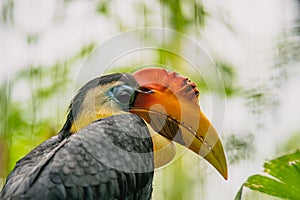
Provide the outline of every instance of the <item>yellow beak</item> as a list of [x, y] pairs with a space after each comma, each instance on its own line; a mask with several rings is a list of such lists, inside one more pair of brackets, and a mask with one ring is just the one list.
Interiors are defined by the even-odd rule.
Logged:
[[140, 86], [141, 90], [137, 95], [134, 103], [130, 109], [130, 112], [137, 114], [145, 120], [153, 129], [155, 131], [169, 140], [174, 141], [183, 145], [207, 160], [226, 180], [228, 176], [227, 165], [224, 150], [221, 142], [215, 129], [200, 109], [198, 101], [198, 95], [199, 93], [194, 83], [191, 82], [187, 79], [174, 73], [170, 73], [163, 69], [159, 68], [148, 68], [135, 72], [133, 75]]

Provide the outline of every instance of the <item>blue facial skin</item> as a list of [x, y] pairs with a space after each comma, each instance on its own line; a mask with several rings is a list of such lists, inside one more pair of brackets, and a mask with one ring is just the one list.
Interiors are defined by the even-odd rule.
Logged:
[[118, 103], [118, 104], [124, 111], [128, 111], [129, 107], [129, 105], [133, 102], [135, 95], [135, 89], [127, 85], [119, 85], [115, 87], [108, 91], [107, 96], [108, 96], [114, 100], [114, 101]]

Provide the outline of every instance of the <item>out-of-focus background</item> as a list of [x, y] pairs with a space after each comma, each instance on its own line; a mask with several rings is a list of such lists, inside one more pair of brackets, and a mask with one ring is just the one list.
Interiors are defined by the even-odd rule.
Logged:
[[[200, 44], [209, 54], [222, 78], [223, 83], [221, 92], [216, 85], [208, 90], [201, 78], [193, 77], [201, 92], [202, 109], [210, 117], [210, 109], [205, 106], [213, 94], [221, 102], [225, 102], [225, 112], [222, 108], [222, 126], [218, 127], [225, 149], [229, 166], [229, 181], [224, 181], [208, 163], [188, 151], [168, 166], [156, 171], [155, 175], [153, 199], [203, 199], [207, 200], [224, 199], [233, 199], [243, 183], [250, 175], [263, 173], [263, 162], [295, 151], [300, 145], [300, 0], [226, 0], [222, 1], [214, 0], [151, 0], [105, 0], [101, 1], [85, 0], [0, 0], [0, 7], [0, 189], [9, 172], [14, 168], [15, 162], [44, 140], [56, 134], [64, 122], [67, 110], [67, 106], [75, 92], [80, 86], [75, 83], [81, 72], [81, 67], [94, 48], [119, 33], [137, 28], [150, 27], [169, 28], [185, 35]], [[169, 66], [176, 65], [177, 59], [161, 51], [147, 60]], [[248, 189], [243, 192], [243, 199], [277, 199], [268, 195]], [[169, 39], [168, 44], [180, 51], [186, 51], [181, 41]], [[120, 70], [125, 71], [131, 67], [120, 62]], [[179, 66], [171, 66], [183, 73], [185, 69]], [[218, 110], [218, 101], [212, 106]], [[208, 81], [214, 77], [203, 77]]]

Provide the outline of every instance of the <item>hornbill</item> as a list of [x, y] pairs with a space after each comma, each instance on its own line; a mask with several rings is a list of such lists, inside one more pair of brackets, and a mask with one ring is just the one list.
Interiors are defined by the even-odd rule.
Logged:
[[211, 163], [222, 176], [227, 180], [227, 166], [223, 148], [216, 131], [200, 109], [198, 101], [199, 92], [195, 84], [188, 79], [174, 72], [170, 72], [160, 68], [144, 68], [132, 74], [120, 73], [102, 76], [94, 79], [85, 84], [73, 99], [70, 104], [66, 122], [58, 134], [39, 145], [28, 154], [17, 162], [15, 168], [8, 176], [5, 184], [0, 194], [0, 199], [137, 199], [151, 199], [154, 169], [171, 161], [176, 151], [173, 141], [185, 146]]

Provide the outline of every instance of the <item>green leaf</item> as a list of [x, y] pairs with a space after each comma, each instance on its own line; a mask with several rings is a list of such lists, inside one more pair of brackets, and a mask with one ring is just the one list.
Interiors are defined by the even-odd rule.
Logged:
[[235, 200], [241, 200], [242, 198], [242, 196], [243, 186], [241, 187], [240, 188], [234, 199]]
[[[272, 176], [254, 175], [249, 177], [247, 181], [241, 186], [247, 187], [251, 189], [274, 196], [286, 199], [296, 200], [300, 200], [300, 152], [298, 149], [295, 153], [289, 154], [270, 161], [264, 164], [264, 171]], [[236, 196], [236, 199], [241, 199], [242, 189], [241, 189]]]

